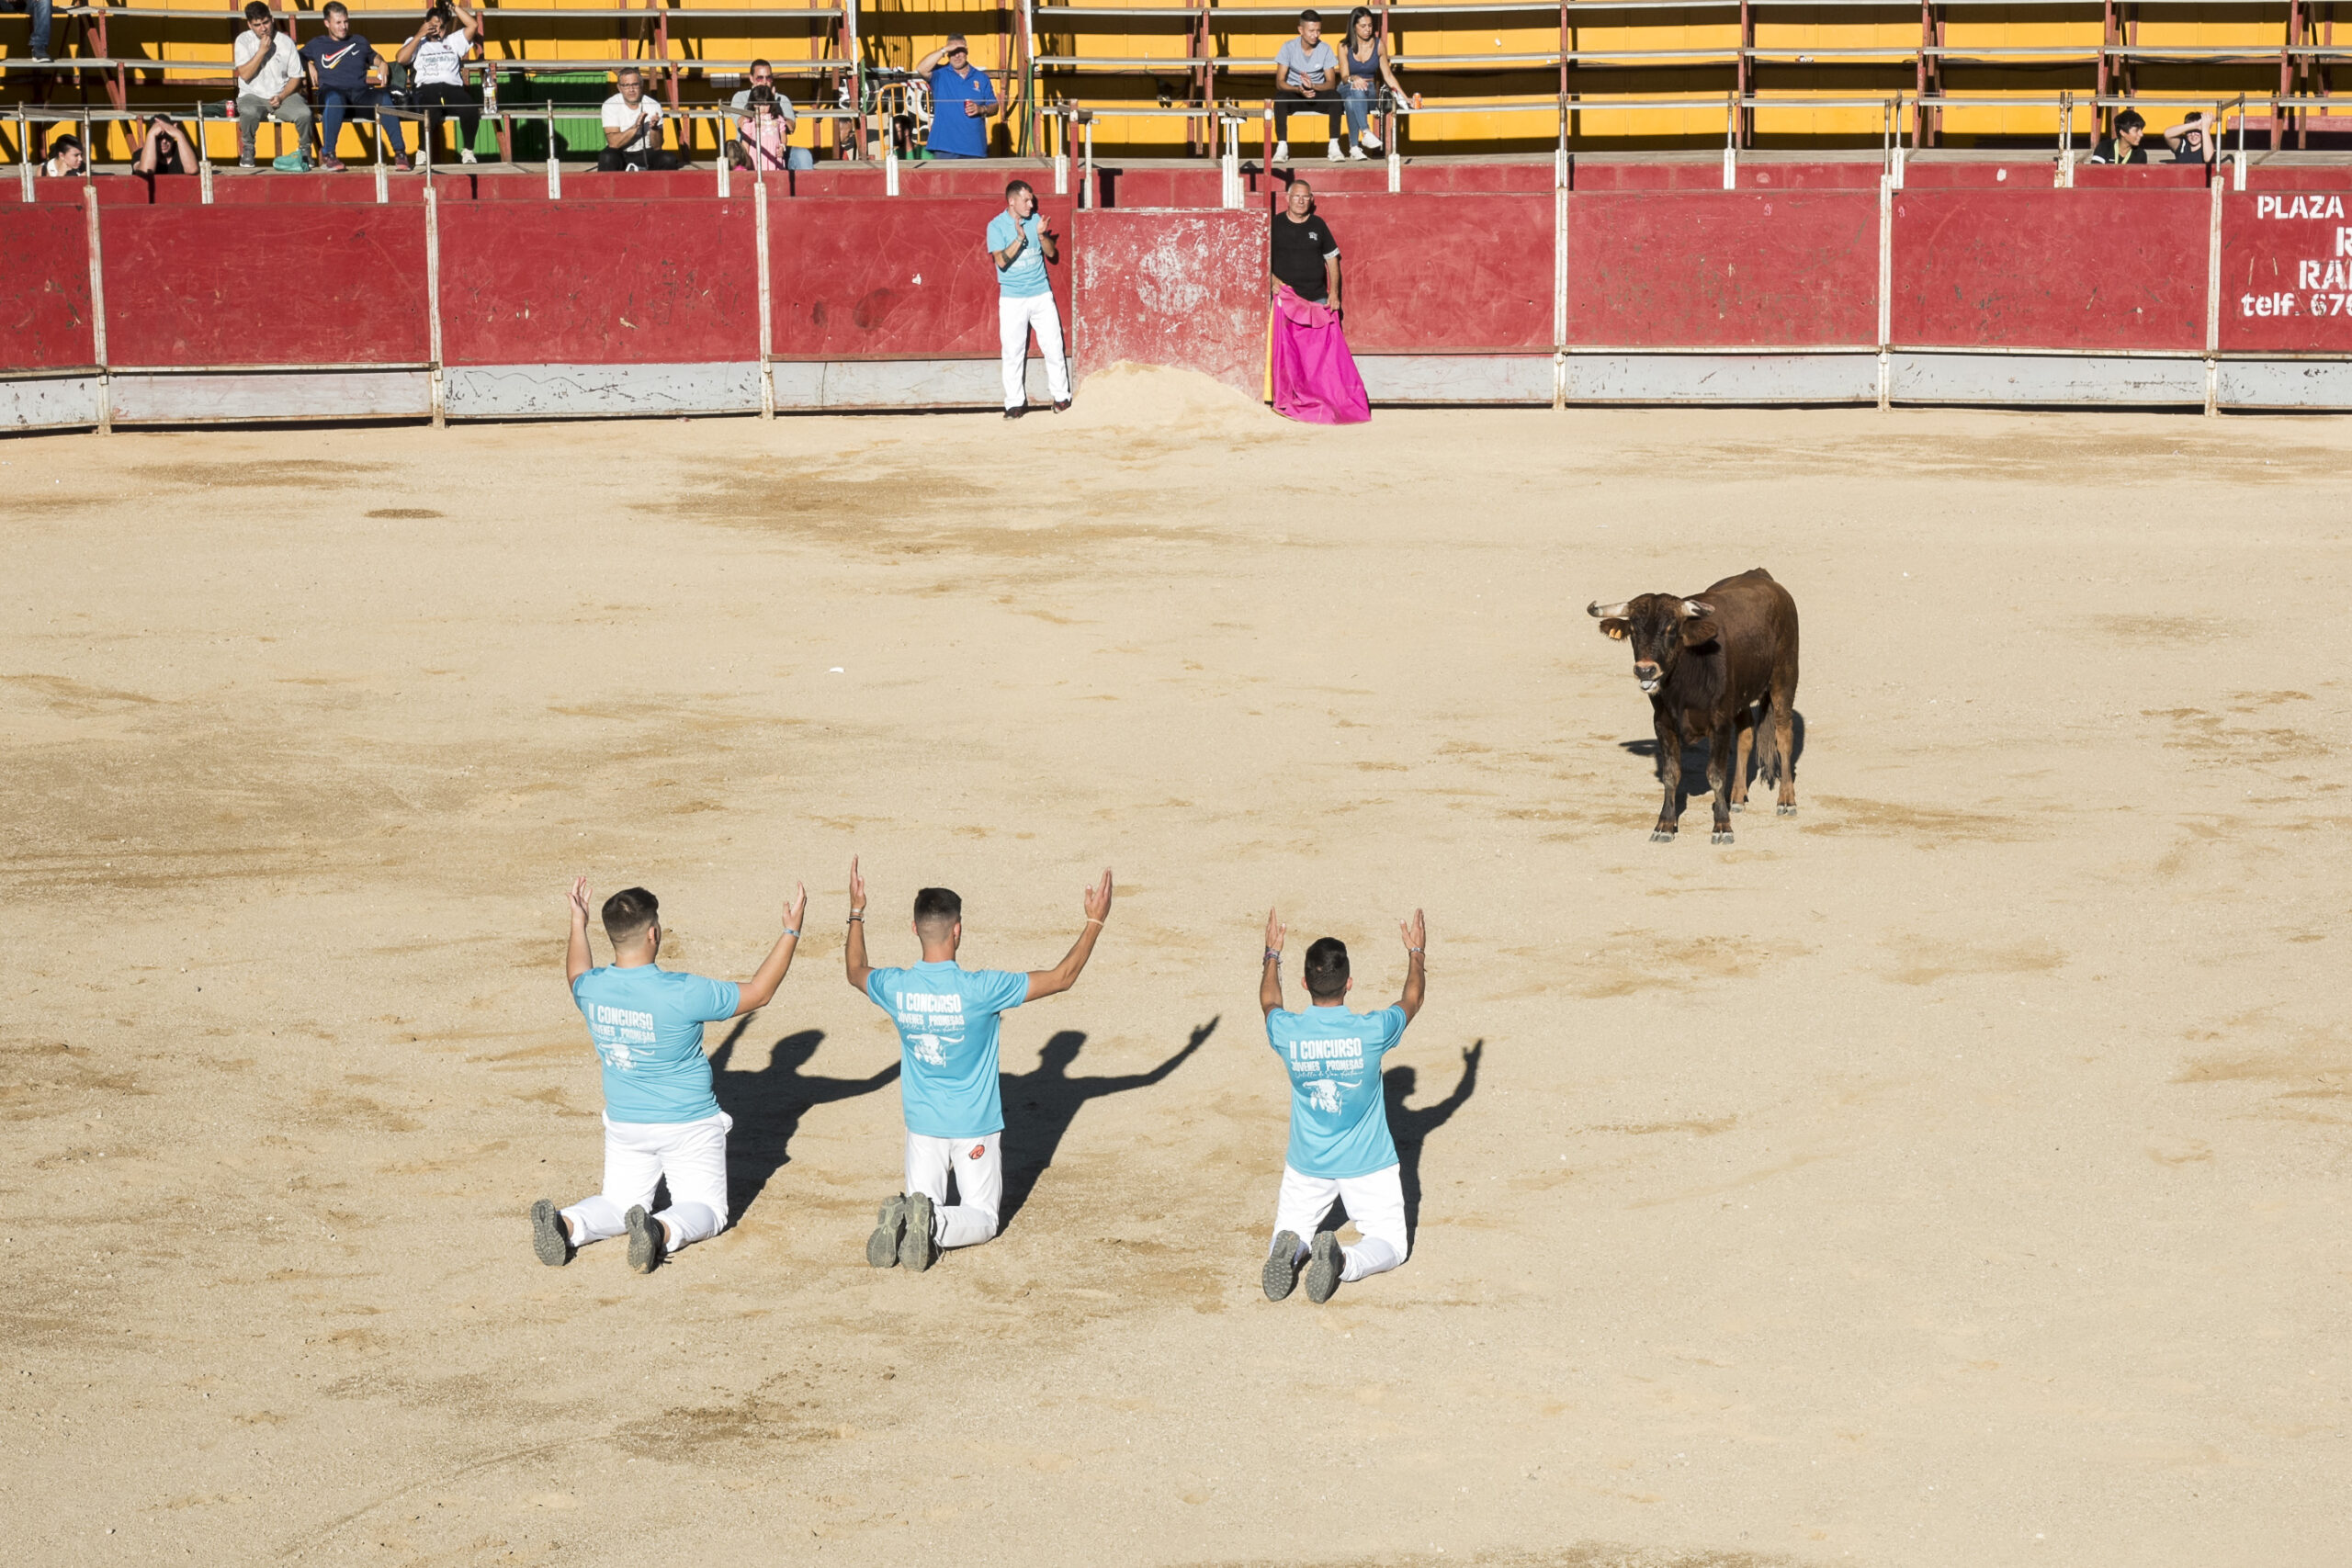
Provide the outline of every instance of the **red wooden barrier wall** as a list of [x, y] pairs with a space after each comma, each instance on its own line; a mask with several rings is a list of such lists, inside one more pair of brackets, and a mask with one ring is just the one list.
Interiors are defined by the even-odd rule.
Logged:
[[1262, 387], [1264, 330], [1267, 319], [1267, 220], [1261, 212], [1246, 210], [1092, 212], [1079, 215], [1074, 290], [1077, 322], [1073, 355], [1080, 376], [1121, 361], [1186, 366], [1256, 396]]
[[[899, 197], [771, 203], [770, 216], [774, 355], [785, 359], [996, 357], [999, 288], [984, 241], [989, 220], [1004, 209], [1003, 198]], [[1068, 198], [1047, 196], [1039, 209], [1062, 238], [1064, 261], [1047, 270], [1065, 313], [1069, 305], [1071, 213]]]
[[443, 359], [450, 365], [705, 363], [756, 361], [759, 348], [756, 245], [752, 200], [572, 201], [556, 203], [454, 203], [440, 209]]
[[[1340, 249], [1347, 338], [1357, 353], [1549, 351], [1554, 344], [1555, 195], [1548, 190], [1540, 194], [1320, 196], [1317, 203]], [[1271, 221], [1289, 221], [1278, 212]]]
[[266, 214], [223, 207], [127, 207], [106, 211], [99, 234], [110, 364], [135, 367], [342, 366], [424, 363], [431, 357], [424, 271], [424, 219], [421, 207], [317, 205], [284, 207]]
[[90, 298], [85, 209], [79, 206], [0, 206], [0, 255], [7, 259], [0, 268], [0, 366], [14, 369], [58, 369], [96, 366], [96, 355]]
[[1568, 342], [1619, 347], [1876, 346], [1877, 193], [1808, 191], [1770, 194], [1715, 192], [1570, 194], [1568, 221]]
[[2220, 346], [2222, 352], [2352, 353], [2352, 191], [2225, 194], [2223, 200]]
[[1890, 334], [1895, 344], [1921, 346], [1996, 345], [2109, 350], [2202, 350], [2210, 225], [2210, 194], [2198, 190], [2076, 190], [2001, 192], [1905, 190], [1894, 196]]

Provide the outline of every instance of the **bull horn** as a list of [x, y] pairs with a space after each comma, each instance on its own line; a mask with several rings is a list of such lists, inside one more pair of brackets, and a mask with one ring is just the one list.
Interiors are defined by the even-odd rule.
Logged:
[[1603, 619], [1623, 618], [1630, 605], [1630, 600], [1609, 606], [1604, 606], [1596, 602], [1589, 604], [1588, 614], [1595, 618]]
[[1681, 607], [1684, 616], [1688, 618], [1702, 618], [1714, 614], [1713, 606], [1699, 601], [1686, 599], [1682, 604]]

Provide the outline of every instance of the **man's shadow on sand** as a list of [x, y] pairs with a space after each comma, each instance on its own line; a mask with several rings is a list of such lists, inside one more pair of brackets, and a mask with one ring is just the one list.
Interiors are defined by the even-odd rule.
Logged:
[[1383, 1084], [1391, 1134], [1397, 1148], [1408, 1248], [1417, 1237], [1422, 1191], [1419, 1169], [1423, 1145], [1429, 1134], [1443, 1124], [1474, 1095], [1484, 1043], [1481, 1039], [1462, 1052], [1463, 1068], [1455, 1088], [1445, 1099], [1418, 1109], [1404, 1104], [1417, 1087], [1417, 1070], [1411, 1066], [1400, 1065], [1385, 1069]]
[[898, 1077], [901, 1067], [896, 1060], [868, 1078], [848, 1079], [803, 1075], [799, 1069], [810, 1059], [825, 1037], [821, 1030], [805, 1030], [783, 1037], [774, 1047], [768, 1065], [760, 1070], [730, 1071], [727, 1067], [751, 1022], [749, 1014], [738, 1023], [711, 1057], [714, 1090], [722, 1109], [735, 1121], [728, 1140], [729, 1213], [738, 1223], [777, 1169], [788, 1161], [788, 1145], [808, 1108], [854, 1098], [884, 1089]]
[[1039, 1066], [1027, 1074], [1001, 1076], [1001, 1093], [1007, 1114], [1001, 1146], [1005, 1183], [1000, 1211], [1000, 1229], [1009, 1226], [1053, 1161], [1060, 1143], [1080, 1111], [1089, 1100], [1159, 1084], [1201, 1046], [1217, 1028], [1218, 1017], [1193, 1030], [1187, 1043], [1161, 1064], [1143, 1074], [1072, 1077], [1067, 1071], [1088, 1038], [1082, 1032], [1062, 1031], [1051, 1036], [1041, 1052]]

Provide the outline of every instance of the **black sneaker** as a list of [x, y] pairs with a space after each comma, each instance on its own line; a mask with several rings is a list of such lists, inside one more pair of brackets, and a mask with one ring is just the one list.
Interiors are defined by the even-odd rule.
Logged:
[[933, 1202], [926, 1194], [915, 1193], [905, 1196], [904, 1227], [899, 1247], [899, 1262], [903, 1267], [916, 1272], [926, 1270], [936, 1259], [939, 1250], [933, 1235]]
[[664, 1228], [660, 1221], [650, 1218], [642, 1205], [631, 1207], [625, 1218], [628, 1241], [628, 1258], [629, 1269], [639, 1273], [651, 1273], [664, 1259], [667, 1246]]
[[1004, 412], [1004, 417], [1008, 420], [1016, 420], [1024, 416], [1027, 409], [1023, 406], [1008, 408]]
[[567, 1224], [550, 1200], [541, 1199], [534, 1203], [531, 1210], [534, 1250], [540, 1262], [550, 1267], [561, 1267], [570, 1261], [575, 1250], [569, 1235]]
[[866, 1261], [875, 1268], [888, 1268], [898, 1264], [902, 1235], [905, 1232], [908, 1199], [902, 1194], [894, 1196], [879, 1207], [876, 1227], [866, 1244]]
[[1327, 1302], [1335, 1292], [1344, 1268], [1345, 1258], [1335, 1232], [1320, 1231], [1313, 1238], [1310, 1261], [1306, 1272], [1306, 1291], [1309, 1301], [1317, 1303]]
[[1272, 1249], [1262, 1268], [1261, 1283], [1268, 1301], [1277, 1302], [1286, 1299], [1295, 1288], [1299, 1271], [1297, 1258], [1300, 1239], [1294, 1231], [1284, 1230], [1274, 1238]]

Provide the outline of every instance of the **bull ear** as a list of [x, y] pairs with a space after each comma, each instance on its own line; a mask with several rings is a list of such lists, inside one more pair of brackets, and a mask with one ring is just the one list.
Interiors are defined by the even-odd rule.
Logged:
[[1621, 618], [1610, 618], [1600, 621], [1599, 629], [1611, 640], [1624, 640], [1630, 634], [1630, 622]]
[[1696, 619], [1711, 616], [1714, 613], [1713, 605], [1695, 600], [1685, 600], [1680, 606], [1684, 618]]
[[1718, 624], [1711, 618], [1695, 618], [1683, 621], [1680, 635], [1683, 645], [1688, 648], [1698, 648], [1716, 639], [1721, 635]]

